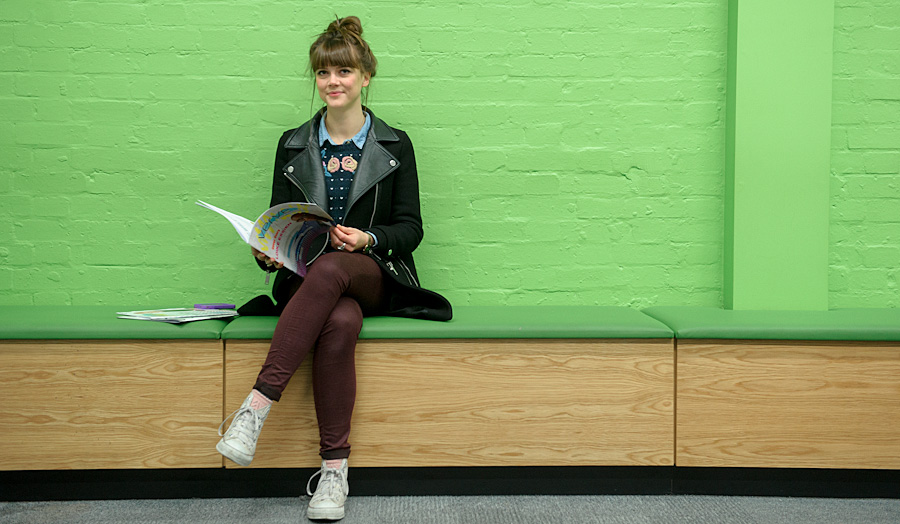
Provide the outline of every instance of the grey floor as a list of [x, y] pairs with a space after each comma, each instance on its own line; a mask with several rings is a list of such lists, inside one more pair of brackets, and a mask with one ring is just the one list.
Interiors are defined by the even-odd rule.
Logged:
[[[649, 523], [743, 523], [900, 524], [900, 499], [851, 499], [685, 496], [509, 496], [477, 497], [351, 497], [347, 502], [345, 524], [414, 524], [470, 524], [622, 523], [626, 524]], [[310, 522], [304, 517], [307, 497], [298, 498], [146, 500], [0, 503], [0, 524], [43, 524], [52, 523], [85, 524], [202, 523], [231, 524], [265, 523], [269, 524]]]

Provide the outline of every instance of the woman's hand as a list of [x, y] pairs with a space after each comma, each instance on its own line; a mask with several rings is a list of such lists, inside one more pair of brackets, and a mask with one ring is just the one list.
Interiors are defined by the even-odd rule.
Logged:
[[340, 225], [336, 225], [330, 232], [330, 238], [331, 244], [335, 249], [347, 252], [362, 251], [366, 246], [372, 244], [373, 240], [370, 234], [361, 230]]
[[272, 259], [268, 257], [263, 253], [256, 249], [251, 246], [251, 250], [255, 258], [262, 262], [264, 262], [266, 266], [271, 267], [278, 269], [283, 268], [283, 263], [279, 263]]

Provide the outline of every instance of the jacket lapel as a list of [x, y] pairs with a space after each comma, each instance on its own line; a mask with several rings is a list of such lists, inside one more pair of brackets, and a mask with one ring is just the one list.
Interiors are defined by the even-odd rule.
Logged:
[[[311, 120], [300, 127], [286, 140], [284, 148], [298, 152], [283, 168], [284, 175], [301, 190], [306, 197], [327, 211], [330, 209], [318, 141], [318, 130], [324, 110], [320, 110]], [[401, 163], [383, 147], [382, 142], [397, 142], [399, 138], [390, 127], [371, 113], [372, 124], [363, 149], [361, 159], [350, 188], [347, 210], [347, 214], [354, 203], [381, 180], [399, 167]]]
[[383, 147], [382, 142], [397, 142], [399, 138], [390, 127], [370, 112], [372, 119], [372, 124], [362, 152], [362, 156], [358, 168], [351, 185], [348, 199], [347, 214], [352, 206], [360, 197], [377, 184], [381, 180], [395, 170], [400, 167], [400, 162], [389, 152]]
[[330, 211], [328, 201], [323, 168], [316, 133], [322, 113], [322, 110], [315, 117], [297, 129], [287, 140], [284, 147], [290, 150], [296, 150], [297, 154], [282, 168], [285, 176], [301, 190], [308, 199], [317, 204], [326, 211]]

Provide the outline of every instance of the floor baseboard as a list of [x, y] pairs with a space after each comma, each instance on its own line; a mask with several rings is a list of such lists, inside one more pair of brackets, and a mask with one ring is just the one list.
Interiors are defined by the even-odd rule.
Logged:
[[[635, 467], [486, 467], [482, 468], [350, 468], [352, 492], [355, 496], [513, 495], [660, 495], [683, 494], [745, 496], [788, 496], [854, 498], [900, 498], [900, 470], [837, 470], [726, 468]], [[306, 482], [315, 469], [216, 469], [152, 470], [29, 471], [0, 471], [0, 501], [156, 499], [263, 497], [290, 497], [305, 494]]]

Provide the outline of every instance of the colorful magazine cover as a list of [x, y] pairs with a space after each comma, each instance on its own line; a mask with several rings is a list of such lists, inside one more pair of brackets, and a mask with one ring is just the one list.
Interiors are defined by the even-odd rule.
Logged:
[[328, 233], [335, 223], [331, 216], [315, 203], [293, 202], [276, 205], [265, 212], [254, 222], [199, 200], [196, 204], [216, 212], [228, 219], [243, 240], [251, 246], [301, 276], [305, 276], [308, 263], [316, 257], [310, 253], [314, 240], [320, 236]]

